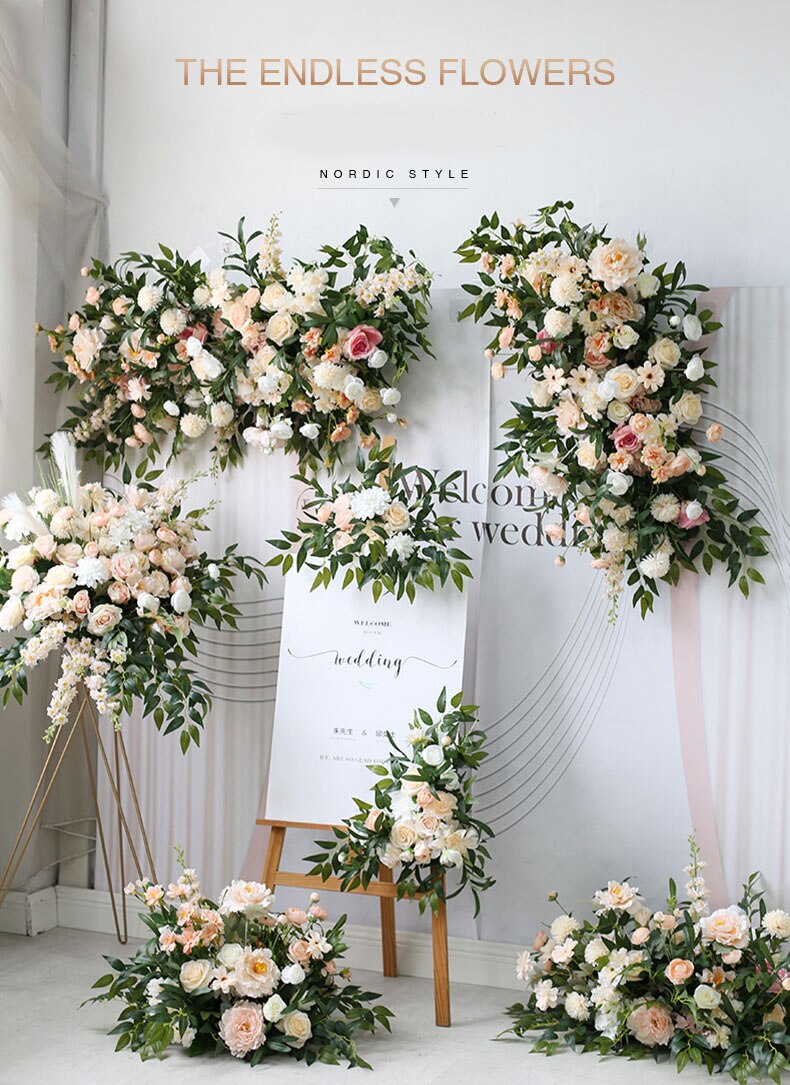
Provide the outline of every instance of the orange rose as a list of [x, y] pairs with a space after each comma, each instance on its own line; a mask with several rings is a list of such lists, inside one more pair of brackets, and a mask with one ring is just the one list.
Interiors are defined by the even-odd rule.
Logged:
[[665, 970], [665, 975], [673, 985], [678, 986], [689, 980], [694, 973], [694, 966], [692, 962], [681, 958], [674, 958], [667, 966]]

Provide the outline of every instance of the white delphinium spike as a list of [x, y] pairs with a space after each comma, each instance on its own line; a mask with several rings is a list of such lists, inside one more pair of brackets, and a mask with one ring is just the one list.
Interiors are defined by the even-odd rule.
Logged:
[[14, 491], [5, 496], [0, 503], [0, 507], [7, 511], [10, 515], [3, 527], [3, 532], [9, 540], [18, 541], [30, 536], [39, 536], [47, 533], [47, 527]]
[[60, 476], [63, 495], [71, 506], [76, 509], [79, 507], [79, 495], [80, 475], [77, 463], [76, 448], [70, 435], [64, 431], [57, 431], [50, 437], [50, 448]]

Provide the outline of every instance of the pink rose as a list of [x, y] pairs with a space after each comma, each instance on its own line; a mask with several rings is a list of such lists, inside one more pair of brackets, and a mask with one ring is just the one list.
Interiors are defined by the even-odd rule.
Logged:
[[638, 946], [645, 944], [649, 939], [651, 931], [647, 927], [643, 926], [635, 929], [631, 935], [630, 940], [633, 945]]
[[636, 453], [642, 446], [641, 440], [628, 424], [624, 424], [617, 427], [612, 434], [612, 438], [617, 449], [631, 453]]
[[692, 529], [708, 521], [710, 517], [707, 511], [700, 506], [698, 502], [682, 502], [680, 511], [677, 522], [679, 527], [686, 529]]
[[556, 347], [556, 342], [544, 328], [538, 332], [537, 337], [540, 342], [540, 349], [543, 354], [549, 354], [553, 352]]
[[511, 347], [515, 334], [515, 329], [509, 325], [501, 329], [498, 340], [499, 349], [506, 350]]
[[667, 1045], [674, 1034], [674, 1027], [669, 1010], [660, 1003], [643, 1003], [635, 1008], [628, 1017], [627, 1023], [629, 1029], [637, 1041], [649, 1047]]
[[370, 326], [362, 324], [352, 329], [345, 341], [343, 349], [347, 357], [352, 360], [366, 359], [382, 341], [382, 335], [378, 330]]
[[85, 547], [85, 556], [88, 557], [94, 558], [99, 556], [99, 545], [95, 542], [89, 542]]
[[298, 939], [291, 943], [288, 949], [288, 955], [291, 960], [302, 965], [311, 959], [310, 954], [309, 946], [306, 940], [302, 939]]
[[673, 985], [678, 986], [686, 982], [694, 973], [694, 966], [692, 962], [681, 958], [674, 958], [667, 966], [665, 970], [665, 975]]
[[218, 1029], [220, 1037], [228, 1048], [231, 1054], [238, 1058], [242, 1058], [262, 1045], [265, 1038], [265, 1021], [260, 1004], [250, 1001], [244, 1000], [235, 1003], [223, 1012]]
[[48, 560], [51, 560], [56, 551], [57, 545], [53, 536], [49, 534], [37, 537], [34, 541], [33, 547], [40, 556]]
[[365, 827], [371, 832], [376, 831], [376, 824], [378, 820], [382, 815], [382, 811], [376, 808], [372, 808], [368, 813], [365, 822]]
[[434, 802], [434, 795], [429, 787], [425, 786], [420, 789], [416, 796], [416, 800], [419, 805], [424, 808], [432, 806]]
[[307, 921], [307, 913], [302, 909], [295, 907], [289, 907], [285, 909], [285, 915], [289, 922], [295, 925], [300, 926]]
[[72, 606], [74, 614], [81, 619], [85, 618], [89, 613], [91, 609], [91, 602], [89, 594], [86, 590], [80, 590], [72, 598]]
[[151, 532], [139, 532], [134, 539], [134, 543], [135, 549], [142, 551], [148, 551], [155, 547], [157, 540], [155, 535]]
[[351, 511], [349, 494], [342, 494], [334, 501], [333, 506], [335, 518], [335, 525], [340, 531], [344, 531], [349, 527], [353, 520], [353, 515]]
[[318, 510], [316, 517], [321, 524], [326, 524], [333, 512], [333, 504], [330, 502], [325, 502]]
[[101, 636], [110, 631], [118, 624], [122, 617], [122, 612], [118, 607], [108, 604], [101, 604], [91, 612], [88, 621], [88, 631], [95, 636]]
[[107, 590], [111, 602], [118, 605], [122, 605], [128, 602], [130, 598], [130, 590], [127, 584], [119, 581], [112, 581]]
[[178, 544], [178, 535], [171, 529], [165, 526], [161, 526], [156, 533], [157, 538], [167, 546], [172, 546]]
[[309, 910], [309, 915], [318, 920], [326, 920], [328, 917], [328, 912], [320, 904], [312, 904]]
[[101, 296], [99, 289], [93, 286], [87, 290], [85, 300], [87, 305], [96, 306]]
[[712, 423], [707, 427], [706, 434], [707, 440], [712, 443], [716, 443], [721, 440], [723, 433], [723, 426], [719, 423]]

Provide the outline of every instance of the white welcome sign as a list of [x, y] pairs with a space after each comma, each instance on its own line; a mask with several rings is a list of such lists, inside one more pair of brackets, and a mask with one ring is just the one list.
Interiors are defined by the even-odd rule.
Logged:
[[384, 596], [375, 604], [367, 592], [340, 588], [339, 582], [311, 592], [313, 572], [289, 575], [286, 585], [266, 812], [266, 817], [273, 821], [336, 824], [355, 811], [353, 797], [366, 798], [374, 778], [365, 766], [385, 759], [389, 749], [386, 732], [403, 739], [416, 707], [432, 709], [443, 686], [451, 695], [462, 688], [464, 642], [466, 634], [466, 599], [453, 587], [433, 592], [419, 591], [413, 604]]

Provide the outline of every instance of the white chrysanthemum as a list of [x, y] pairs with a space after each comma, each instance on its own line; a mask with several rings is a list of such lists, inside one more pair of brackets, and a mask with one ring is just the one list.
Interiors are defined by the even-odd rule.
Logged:
[[177, 336], [186, 328], [186, 314], [181, 310], [173, 308], [168, 308], [163, 311], [160, 318], [160, 326], [164, 334], [168, 336]]
[[767, 912], [764, 917], [762, 923], [762, 928], [770, 935], [784, 939], [790, 938], [790, 915], [783, 910], [778, 909]]
[[145, 285], [139, 291], [137, 295], [137, 302], [140, 308], [144, 311], [148, 311], [157, 308], [161, 303], [163, 295], [162, 290], [159, 286], [151, 285]]
[[104, 583], [110, 578], [105, 563], [99, 558], [81, 557], [75, 566], [74, 573], [76, 584], [90, 588], [94, 588]]
[[357, 519], [366, 520], [385, 514], [391, 503], [391, 499], [387, 491], [381, 487], [375, 486], [359, 490], [352, 495], [350, 501], [351, 514]]
[[604, 530], [602, 536], [602, 543], [604, 548], [607, 552], [616, 554], [624, 552], [632, 540], [631, 534], [615, 525], [609, 525]]
[[550, 929], [552, 938], [557, 942], [563, 942], [573, 934], [580, 929], [580, 924], [573, 916], [567, 915], [559, 915], [553, 922]]
[[638, 566], [640, 572], [645, 576], [654, 579], [659, 579], [668, 573], [670, 565], [670, 558], [668, 554], [661, 552], [654, 552], [639, 561]]
[[654, 519], [662, 523], [668, 523], [676, 520], [680, 511], [680, 502], [674, 494], [668, 493], [657, 495], [651, 503], [650, 510]]
[[571, 314], [558, 309], [551, 309], [546, 312], [544, 319], [544, 327], [547, 333], [553, 338], [559, 339], [568, 336], [573, 328], [573, 318]]
[[587, 998], [580, 993], [576, 992], [570, 992], [567, 996], [565, 1000], [564, 1006], [568, 1016], [577, 1021], [586, 1021], [590, 1015], [590, 1004]]
[[412, 555], [416, 548], [416, 544], [413, 538], [409, 534], [402, 532], [391, 535], [386, 542], [386, 549], [389, 556], [396, 555], [401, 562], [406, 562]]
[[214, 403], [211, 407], [211, 424], [217, 428], [223, 428], [229, 426], [232, 422], [235, 416], [233, 406], [225, 401]]
[[570, 305], [581, 301], [582, 295], [581, 288], [577, 280], [568, 275], [561, 275], [553, 280], [549, 291], [551, 298], [555, 305], [564, 306]]
[[312, 380], [317, 387], [342, 393], [346, 378], [349, 374], [349, 370], [346, 366], [328, 362], [321, 362], [312, 370]]
[[194, 439], [199, 438], [205, 431], [208, 425], [207, 420], [203, 417], [194, 413], [190, 413], [183, 416], [180, 421], [180, 428], [187, 437]]

